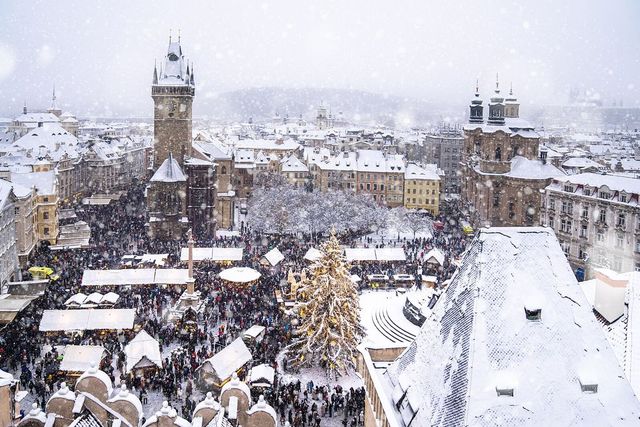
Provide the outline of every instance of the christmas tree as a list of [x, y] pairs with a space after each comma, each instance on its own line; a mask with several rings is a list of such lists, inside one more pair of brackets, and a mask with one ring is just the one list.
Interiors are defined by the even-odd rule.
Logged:
[[294, 339], [288, 350], [291, 365], [295, 368], [320, 366], [326, 369], [329, 376], [335, 378], [355, 368], [356, 348], [364, 333], [360, 323], [359, 298], [356, 285], [351, 279], [347, 263], [344, 258], [337, 238], [333, 232], [330, 237], [321, 247], [322, 256], [311, 265], [309, 277], [301, 282], [297, 291], [298, 295], [297, 313], [299, 320], [298, 326], [294, 331]]

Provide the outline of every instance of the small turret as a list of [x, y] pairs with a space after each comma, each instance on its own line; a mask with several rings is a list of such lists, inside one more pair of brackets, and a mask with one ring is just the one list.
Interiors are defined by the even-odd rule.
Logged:
[[476, 84], [476, 89], [474, 97], [471, 102], [470, 107], [469, 123], [483, 123], [483, 108], [482, 104], [483, 102], [480, 97], [479, 88], [479, 83], [477, 79]]
[[517, 100], [517, 97], [513, 95], [513, 86], [511, 83], [509, 94], [505, 99], [505, 109], [504, 116], [508, 118], [519, 118], [519, 104]]
[[157, 66], [155, 62], [154, 61], [154, 66], [153, 79], [152, 84], [157, 85], [158, 83], [158, 77]]
[[498, 74], [496, 74], [496, 87], [494, 96], [491, 97], [489, 107], [489, 111], [488, 124], [500, 126], [505, 124], [504, 115], [504, 97], [500, 93]]

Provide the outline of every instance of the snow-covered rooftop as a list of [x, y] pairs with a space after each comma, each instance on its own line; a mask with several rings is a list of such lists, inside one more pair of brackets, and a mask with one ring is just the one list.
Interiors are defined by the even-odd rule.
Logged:
[[[552, 230], [540, 227], [483, 229], [471, 244], [451, 282], [425, 322], [417, 338], [389, 368], [382, 378], [381, 395], [386, 407], [399, 408], [388, 416], [392, 426], [408, 426], [412, 418], [411, 427], [462, 425], [637, 425], [640, 418], [640, 405], [596, 321]], [[594, 394], [582, 389], [586, 384], [598, 386]]]
[[204, 362], [210, 364], [219, 379], [224, 380], [231, 377], [235, 372], [247, 363], [253, 359], [251, 353], [241, 338], [238, 338], [229, 345]]
[[616, 191], [624, 191], [628, 193], [640, 194], [640, 180], [633, 178], [611, 175], [606, 175], [591, 173], [584, 173], [573, 175], [565, 176], [561, 178], [556, 178], [556, 181], [575, 184], [578, 185], [586, 185], [592, 187], [598, 188], [605, 186], [611, 190]]
[[406, 168], [405, 175], [405, 180], [430, 180], [439, 181], [440, 177], [437, 172], [437, 165], [434, 164], [422, 167], [418, 165], [413, 163], [409, 163]]

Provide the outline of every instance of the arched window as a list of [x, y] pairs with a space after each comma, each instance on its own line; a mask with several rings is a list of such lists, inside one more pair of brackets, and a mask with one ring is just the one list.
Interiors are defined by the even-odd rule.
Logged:
[[221, 174], [223, 174], [223, 175], [227, 173], [227, 171], [226, 166], [222, 166], [221, 169]]
[[501, 148], [502, 147], [498, 146], [495, 151], [495, 160], [497, 161], [501, 161]]

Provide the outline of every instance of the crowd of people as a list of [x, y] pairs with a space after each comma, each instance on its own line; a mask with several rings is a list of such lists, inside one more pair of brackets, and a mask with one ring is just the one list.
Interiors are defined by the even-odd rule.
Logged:
[[[262, 275], [261, 279], [245, 288], [228, 288], [217, 275], [225, 266], [211, 262], [200, 262], [195, 270], [196, 287], [205, 303], [194, 328], [184, 329], [180, 323], [168, 321], [168, 314], [180, 296], [182, 289], [140, 286], [117, 290], [120, 295], [118, 307], [136, 309], [136, 323], [159, 341], [164, 358], [162, 369], [156, 374], [141, 378], [126, 374], [124, 347], [135, 335], [132, 331], [121, 331], [45, 334], [38, 331], [43, 309], [63, 309], [65, 300], [81, 290], [80, 283], [84, 269], [123, 268], [122, 257], [127, 254], [168, 253], [167, 267], [179, 266], [180, 248], [186, 246], [186, 241], [167, 241], [151, 240], [146, 235], [143, 187], [135, 187], [108, 206], [85, 206], [77, 210], [78, 216], [89, 224], [92, 231], [91, 248], [52, 251], [45, 244], [35, 250], [23, 272], [26, 279], [29, 266], [48, 266], [54, 268], [60, 278], [51, 282], [45, 292], [0, 333], [0, 368], [16, 373], [22, 384], [42, 407], [66, 377], [59, 371], [61, 346], [68, 344], [91, 344], [104, 346], [109, 355], [103, 362], [102, 368], [115, 383], [123, 382], [147, 404], [149, 395], [159, 393], [182, 409], [182, 415], [189, 419], [199, 396], [196, 368], [239, 336], [242, 331], [255, 324], [267, 327], [263, 340], [250, 344], [255, 364], [267, 363], [278, 369], [277, 356], [291, 339], [294, 328], [274, 297], [275, 291], [286, 285], [288, 270], [299, 272], [309, 264], [304, 255], [311, 246], [317, 246], [318, 241], [292, 236], [266, 237], [244, 226], [241, 233], [196, 242], [196, 246], [239, 247], [244, 249], [242, 264], [258, 270]], [[276, 381], [272, 389], [264, 394], [278, 413], [282, 422], [289, 421], [292, 426], [321, 426], [325, 418], [342, 417], [343, 426], [357, 426], [363, 423], [364, 392], [362, 388], [343, 390], [339, 383], [318, 385]], [[344, 239], [344, 244], [401, 247], [409, 254], [407, 263], [384, 265], [372, 263], [353, 265], [353, 272], [363, 276], [372, 273], [395, 271], [413, 273], [421, 263], [420, 256], [434, 246], [446, 252], [446, 264], [436, 273], [442, 281], [451, 275], [455, 266], [452, 261], [464, 250], [465, 237], [453, 232], [449, 222], [445, 222], [445, 229], [435, 231], [430, 238], [403, 239], [375, 242], [353, 236]], [[286, 266], [273, 267], [264, 263], [263, 255], [276, 245], [285, 256]], [[150, 414], [158, 408], [149, 408]]]

